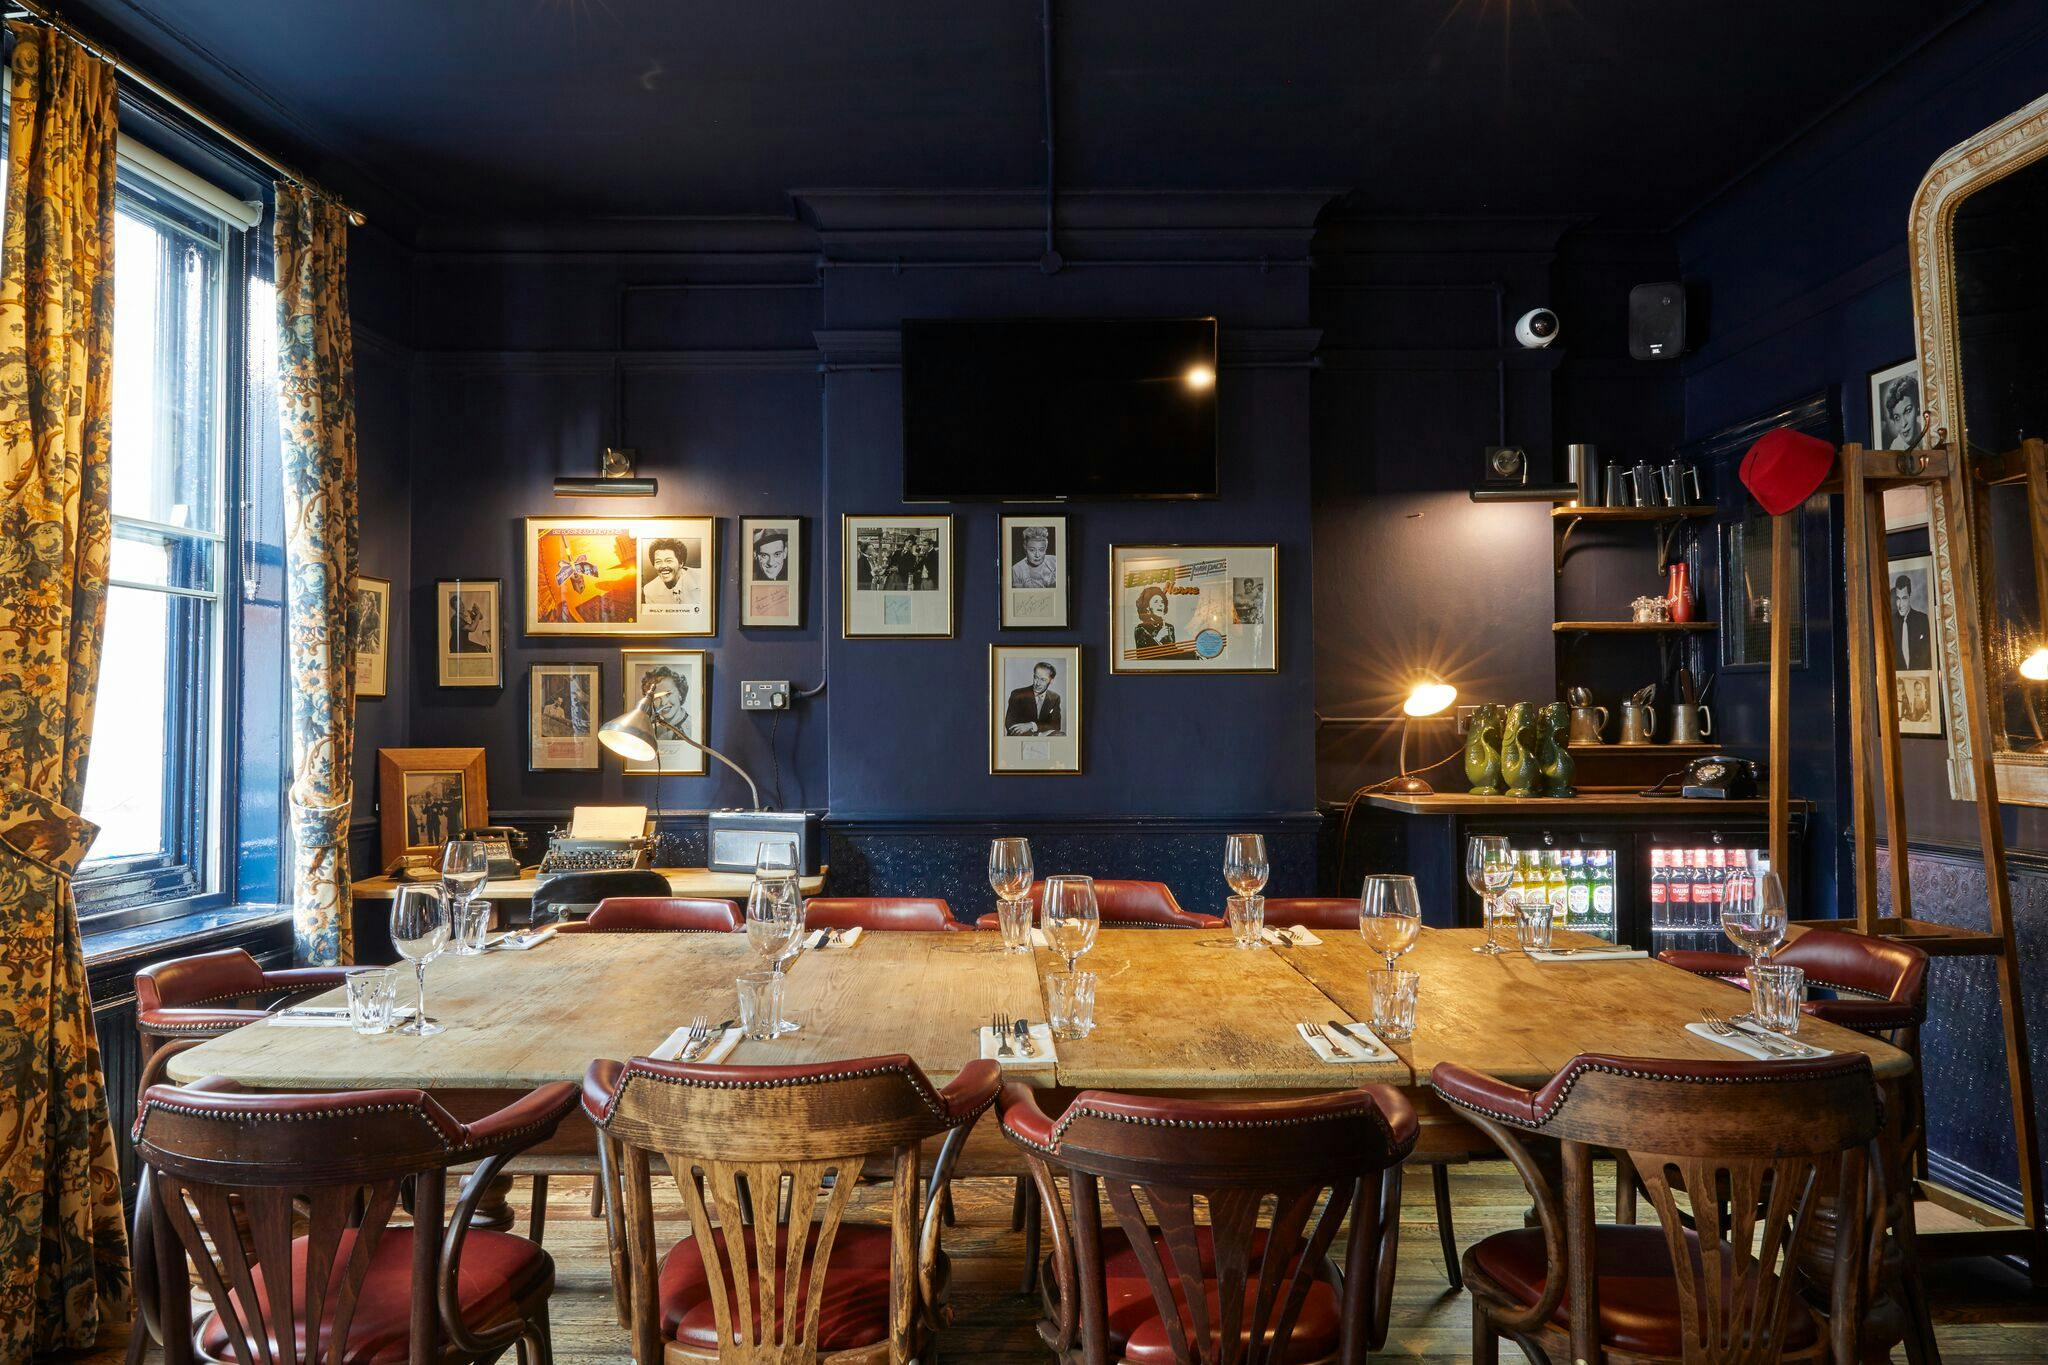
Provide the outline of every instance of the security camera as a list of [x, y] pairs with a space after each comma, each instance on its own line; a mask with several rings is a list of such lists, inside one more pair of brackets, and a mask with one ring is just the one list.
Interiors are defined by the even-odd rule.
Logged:
[[1515, 324], [1515, 337], [1520, 345], [1529, 349], [1539, 349], [1549, 346], [1557, 339], [1560, 329], [1559, 319], [1552, 310], [1538, 307], [1522, 315]]

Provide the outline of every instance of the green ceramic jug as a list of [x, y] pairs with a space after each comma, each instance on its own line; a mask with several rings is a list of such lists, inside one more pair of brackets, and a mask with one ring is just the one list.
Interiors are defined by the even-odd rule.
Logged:
[[1506, 788], [1505, 795], [1524, 799], [1536, 795], [1535, 785], [1539, 775], [1532, 746], [1535, 740], [1536, 709], [1532, 703], [1516, 702], [1507, 709], [1501, 746], [1501, 776]]
[[1570, 708], [1562, 702], [1553, 702], [1541, 708], [1540, 717], [1543, 733], [1543, 742], [1538, 754], [1538, 763], [1542, 776], [1542, 794], [1551, 797], [1572, 797], [1577, 794], [1573, 784], [1575, 764], [1568, 747]]
[[1463, 763], [1471, 795], [1500, 795], [1501, 769], [1500, 747], [1503, 711], [1497, 703], [1486, 703], [1481, 705], [1468, 721]]

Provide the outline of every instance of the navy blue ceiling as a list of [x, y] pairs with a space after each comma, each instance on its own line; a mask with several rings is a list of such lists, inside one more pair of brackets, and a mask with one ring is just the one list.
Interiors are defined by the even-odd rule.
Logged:
[[[72, 0], [64, 12], [125, 56], [306, 164], [404, 234], [424, 220], [510, 221], [637, 215], [788, 214], [787, 190], [823, 186], [1030, 187], [1043, 178], [1039, 0]], [[1097, 0], [1056, 5], [1060, 183], [1065, 187], [1185, 189], [1330, 186], [1354, 191], [1353, 207], [1371, 213], [1587, 213], [1620, 225], [1665, 227], [1972, 4], [1925, 0]]]

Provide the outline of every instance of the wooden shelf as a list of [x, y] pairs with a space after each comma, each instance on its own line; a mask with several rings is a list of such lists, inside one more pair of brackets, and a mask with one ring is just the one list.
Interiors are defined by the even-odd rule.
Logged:
[[1553, 632], [1558, 633], [1656, 634], [1712, 631], [1718, 629], [1718, 622], [1709, 620], [1681, 623], [1671, 622], [1599, 621], [1558, 621], [1553, 623]]
[[1551, 514], [1554, 520], [1574, 520], [1620, 522], [1643, 522], [1712, 517], [1719, 509], [1712, 505], [1689, 505], [1678, 507], [1621, 507], [1561, 505], [1553, 507]]
[[1721, 746], [1709, 743], [1689, 743], [1685, 744], [1658, 742], [1646, 744], [1604, 743], [1568, 743], [1567, 750], [1579, 759], [1591, 754], [1630, 756], [1647, 755], [1659, 753], [1690, 757], [1702, 756], [1722, 752]]

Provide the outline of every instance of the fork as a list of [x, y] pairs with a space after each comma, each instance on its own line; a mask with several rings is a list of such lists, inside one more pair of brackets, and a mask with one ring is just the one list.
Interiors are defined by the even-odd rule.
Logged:
[[1767, 1035], [1753, 1034], [1746, 1030], [1738, 1029], [1711, 1009], [1703, 1008], [1701, 1012], [1702, 1018], [1710, 1030], [1718, 1036], [1743, 1038], [1754, 1043], [1771, 1056], [1782, 1058], [1791, 1058], [1803, 1055], [1801, 1051], [1795, 1051], [1792, 1046]]
[[1310, 1037], [1321, 1039], [1334, 1055], [1341, 1057], [1347, 1055], [1329, 1036], [1323, 1026], [1311, 1020], [1297, 1020], [1297, 1027]]
[[690, 1060], [693, 1053], [705, 1044], [709, 1037], [710, 1030], [707, 1018], [700, 1015], [694, 1018], [678, 1060], [686, 1062]]
[[1009, 1038], [1008, 1016], [1003, 1012], [997, 1011], [992, 1018], [992, 1030], [998, 1042], [998, 1059], [1015, 1058], [1016, 1054]]

